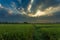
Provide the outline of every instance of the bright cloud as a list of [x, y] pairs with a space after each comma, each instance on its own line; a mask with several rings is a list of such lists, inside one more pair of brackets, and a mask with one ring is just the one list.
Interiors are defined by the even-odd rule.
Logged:
[[28, 8], [27, 8], [29, 12], [31, 12], [31, 8], [34, 1], [35, 0], [31, 0], [30, 4], [28, 6]]
[[33, 17], [37, 17], [45, 15], [45, 12], [38, 10], [37, 11], [35, 14], [30, 13], [32, 14], [28, 14], [28, 16]]
[[59, 11], [60, 11], [60, 6], [56, 7], [50, 7], [46, 9], [43, 11], [42, 11], [38, 9], [36, 13], [35, 14], [31, 13], [27, 15], [29, 16], [32, 17], [38, 17], [46, 15], [47, 16], [53, 16], [53, 13]]
[[0, 8], [5, 8], [1, 5], [3, 4], [0, 4]]

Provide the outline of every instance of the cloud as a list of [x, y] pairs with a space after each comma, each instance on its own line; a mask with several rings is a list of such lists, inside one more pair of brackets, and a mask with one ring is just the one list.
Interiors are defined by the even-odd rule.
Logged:
[[31, 0], [31, 1], [28, 6], [28, 8], [27, 8], [29, 12], [31, 12], [31, 8], [34, 1], [35, 0]]
[[51, 7], [47, 8], [43, 11], [42, 12], [39, 8], [34, 15], [33, 13], [28, 14], [28, 16], [32, 17], [36, 17], [45, 16], [53, 16], [54, 14], [55, 13], [59, 11], [60, 11], [60, 5], [56, 7]]
[[[60, 1], [58, 0], [32, 0], [28, 3], [28, 7], [27, 5], [24, 5], [28, 8], [24, 8], [23, 7], [24, 11], [22, 11], [23, 16], [24, 15], [31, 17], [38, 17], [47, 15], [48, 16], [53, 16], [53, 12], [54, 13], [58, 11], [59, 11], [60, 7], [59, 3], [60, 5]], [[25, 2], [28, 0], [24, 1], [24, 3], [27, 3]], [[25, 13], [23, 15], [23, 12]], [[23, 4], [22, 3], [22, 5], [23, 5]], [[26, 9], [27, 9], [27, 10], [26, 11]]]
[[54, 0], [34, 0], [33, 7], [32, 5], [32, 10], [34, 10], [38, 8], [39, 6], [43, 6], [41, 8], [41, 10], [47, 9], [45, 8], [53, 7], [51, 6], [55, 7], [60, 4], [60, 1]]
[[[30, 17], [44, 16], [44, 15], [49, 15], [50, 16], [50, 15], [53, 15], [51, 13], [53, 13], [53, 11], [57, 11], [58, 9], [57, 7], [60, 4], [60, 1], [59, 0], [15, 0], [15, 1], [14, 0], [8, 0], [7, 2], [5, 1], [5, 4], [7, 6], [7, 4], [9, 4], [9, 6], [7, 7], [9, 9], [9, 13], [12, 13], [12, 14], [21, 14], [22, 15], [30, 16]], [[20, 8], [19, 10], [18, 8]], [[9, 1], [9, 3], [8, 2]], [[41, 12], [39, 13], [39, 12]], [[4, 2], [4, 1], [3, 1]], [[56, 10], [57, 9], [57, 10]], [[52, 11], [51, 11], [52, 10]]]
[[[3, 15], [6, 16], [6, 19], [9, 19], [10, 18], [9, 22], [11, 20], [12, 21], [12, 20], [15, 20], [16, 21], [16, 18], [17, 20], [20, 20], [21, 17], [21, 20], [23, 20], [24, 21], [25, 20], [26, 21], [28, 19], [28, 21], [33, 22], [35, 20], [37, 23], [38, 21], [41, 22], [42, 21], [42, 22], [48, 22], [48, 21], [52, 22], [54, 19], [55, 21], [59, 21], [60, 19], [59, 17], [60, 17], [60, 12], [59, 11], [60, 11], [60, 0], [8, 0], [6, 1], [6, 0], [3, 0], [4, 1], [0, 0], [0, 14], [2, 15], [0, 17], [3, 17]], [[4, 13], [4, 12], [6, 12]], [[13, 18], [15, 18], [13, 19]], [[44, 21], [44, 20], [46, 20]], [[3, 10], [2, 9], [3, 9]], [[2, 10], [2, 11], [1, 10]], [[2, 14], [1, 13], [2, 13]], [[3, 18], [2, 18], [3, 19]], [[5, 18], [4, 18], [5, 19]], [[26, 19], [26, 20], [25, 19]], [[40, 21], [39, 20], [40, 20]], [[51, 21], [50, 21], [51, 20]]]
[[7, 17], [8, 13], [6, 9], [2, 8], [0, 8], [0, 18], [3, 17]]
[[5, 8], [1, 5], [3, 4], [0, 4], [0, 8]]

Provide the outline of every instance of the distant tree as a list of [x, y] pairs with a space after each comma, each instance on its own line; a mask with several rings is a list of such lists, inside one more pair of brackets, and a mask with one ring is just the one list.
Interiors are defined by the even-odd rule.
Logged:
[[28, 22], [24, 22], [24, 24], [28, 24]]

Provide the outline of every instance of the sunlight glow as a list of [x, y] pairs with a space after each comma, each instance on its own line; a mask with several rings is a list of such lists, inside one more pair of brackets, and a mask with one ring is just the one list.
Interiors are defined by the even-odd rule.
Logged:
[[36, 17], [39, 16], [37, 17], [45, 15], [45, 12], [38, 10], [37, 11], [34, 15], [32, 14], [27, 14], [32, 17]]
[[30, 4], [29, 4], [27, 9], [28, 9], [29, 12], [31, 12], [31, 8], [34, 0], [31, 0]]
[[60, 10], [60, 6], [56, 7], [52, 8], [54, 7], [50, 7], [46, 9], [43, 11], [42, 11], [38, 9], [36, 13], [34, 14], [32, 13], [27, 15], [31, 17], [35, 17], [46, 16], [53, 16], [53, 13], [57, 11], [58, 10]]

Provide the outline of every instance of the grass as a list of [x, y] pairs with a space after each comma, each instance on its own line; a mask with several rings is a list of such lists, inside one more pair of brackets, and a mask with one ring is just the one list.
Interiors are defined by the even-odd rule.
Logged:
[[60, 40], [60, 24], [0, 24], [0, 40]]
[[27, 24], [29, 25], [25, 24], [0, 24], [0, 31], [5, 32], [3, 31], [12, 32], [21, 32], [26, 31], [26, 32], [30, 30], [31, 30], [32, 26], [33, 25]]
[[[33, 26], [30, 24], [26, 25], [28, 24], [0, 24], [0, 37], [2, 36], [2, 38], [0, 38], [0, 39], [3, 40], [23, 40], [27, 39], [25, 40], [28, 40], [28, 36], [30, 36], [30, 40], [32, 36]], [[4, 38], [4, 36], [5, 36], [5, 37]], [[7, 39], [7, 37], [8, 37], [8, 38]], [[24, 39], [24, 38], [25, 38], [25, 39]]]

